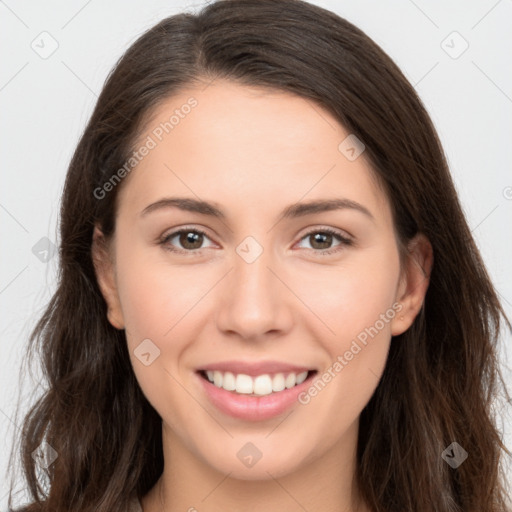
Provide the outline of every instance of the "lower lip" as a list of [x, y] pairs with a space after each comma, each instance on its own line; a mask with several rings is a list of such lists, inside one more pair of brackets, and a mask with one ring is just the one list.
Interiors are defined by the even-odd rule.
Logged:
[[260, 421], [275, 417], [281, 414], [298, 401], [298, 395], [310, 385], [315, 373], [311, 372], [307, 379], [302, 383], [291, 388], [279, 392], [275, 392], [268, 395], [258, 396], [239, 394], [233, 391], [228, 391], [216, 386], [208, 380], [204, 378], [198, 373], [196, 373], [210, 401], [222, 412], [230, 416], [241, 419], [251, 421]]

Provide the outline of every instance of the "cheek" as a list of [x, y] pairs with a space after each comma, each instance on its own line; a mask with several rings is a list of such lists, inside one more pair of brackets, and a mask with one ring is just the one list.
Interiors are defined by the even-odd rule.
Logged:
[[[399, 274], [399, 266], [398, 255], [391, 245], [387, 250], [379, 249], [365, 251], [350, 257], [336, 265], [326, 267], [315, 272], [308, 271], [296, 272], [293, 278], [293, 288], [309, 309], [317, 315], [319, 328], [318, 332], [319, 338], [323, 340], [331, 354], [338, 353], [354, 338], [366, 329], [372, 327], [378, 321], [377, 328], [388, 336], [391, 326], [389, 320], [393, 318], [394, 312], [392, 306], [395, 302], [396, 290]], [[379, 320], [387, 313], [387, 321], [383, 324]], [[314, 322], [308, 322], [311, 327]]]
[[[199, 289], [196, 281], [190, 282], [190, 272], [186, 273], [165, 263], [164, 258], [156, 259], [148, 256], [148, 250], [143, 248], [137, 251], [132, 245], [132, 251], [117, 258], [118, 280], [118, 288], [123, 316], [125, 320], [127, 343], [134, 372], [141, 389], [148, 400], [159, 413], [170, 425], [181, 424], [176, 415], [181, 411], [187, 411], [186, 394], [178, 383], [182, 380], [180, 365], [182, 357], [194, 336], [191, 334], [187, 314], [194, 306], [205, 292]], [[149, 356], [144, 360], [144, 356], [147, 352]]]
[[[333, 307], [330, 312], [335, 323], [334, 329], [345, 342], [349, 339], [357, 338], [364, 341], [364, 335], [358, 336], [374, 326], [386, 336], [390, 333], [391, 326], [390, 321], [393, 317], [394, 313], [393, 305], [395, 301], [395, 294], [396, 280], [391, 270], [387, 273], [379, 272], [373, 273], [368, 270], [350, 274], [344, 281], [342, 295], [338, 301], [337, 307]], [[383, 314], [386, 321], [382, 322]]]
[[316, 312], [323, 322], [309, 323], [316, 326], [314, 335], [328, 356], [327, 366], [317, 377], [316, 382], [304, 397], [304, 403], [318, 401], [318, 415], [330, 410], [331, 417], [324, 420], [332, 422], [332, 414], [340, 420], [336, 424], [346, 426], [346, 422], [355, 419], [370, 399], [384, 370], [391, 339], [391, 322], [400, 309], [395, 300], [396, 287], [399, 276], [398, 254], [390, 247], [389, 252], [380, 251], [370, 252], [346, 265], [340, 265], [319, 279], [310, 279], [302, 291], [311, 309]]
[[131, 252], [118, 258], [117, 264], [118, 272], [118, 286], [123, 316], [125, 320], [126, 330], [133, 338], [153, 338], [163, 340], [171, 336], [170, 332], [174, 327], [198, 301], [201, 296], [207, 291], [207, 285], [210, 281], [205, 272], [196, 267], [197, 271], [189, 269], [185, 271], [176, 266], [170, 265], [163, 249], [157, 248], [150, 251], [142, 246], [139, 250], [133, 247]]

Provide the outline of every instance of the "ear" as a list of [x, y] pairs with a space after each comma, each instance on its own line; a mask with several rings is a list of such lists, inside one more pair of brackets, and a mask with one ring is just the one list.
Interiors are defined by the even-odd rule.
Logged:
[[419, 233], [410, 241], [407, 248], [408, 252], [405, 267], [400, 279], [396, 299], [403, 307], [394, 318], [391, 324], [391, 332], [393, 336], [401, 334], [409, 328], [420, 311], [423, 305], [425, 296], [429, 285], [431, 272], [433, 264], [433, 250], [429, 240], [424, 234]]
[[118, 294], [115, 276], [115, 265], [110, 247], [98, 226], [94, 226], [93, 241], [91, 249], [92, 258], [99, 287], [108, 306], [107, 317], [111, 325], [118, 329], [124, 329], [124, 320]]

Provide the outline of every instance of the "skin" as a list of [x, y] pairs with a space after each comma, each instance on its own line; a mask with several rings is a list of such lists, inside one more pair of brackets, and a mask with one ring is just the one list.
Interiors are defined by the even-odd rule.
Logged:
[[[389, 201], [374, 179], [364, 153], [351, 162], [337, 148], [349, 133], [325, 110], [302, 97], [217, 80], [207, 87], [192, 87], [158, 105], [139, 140], [144, 141], [154, 128], [194, 95], [199, 104], [130, 172], [119, 193], [115, 235], [105, 251], [101, 249], [101, 231], [96, 228], [93, 252], [99, 284], [109, 308], [108, 319], [115, 328], [125, 329], [133, 370], [144, 394], [162, 418], [165, 468], [162, 477], [142, 501], [144, 512], [197, 510], [201, 512], [250, 511], [368, 511], [353, 483], [359, 416], [374, 392], [384, 368], [392, 337], [407, 330], [420, 310], [426, 291], [433, 258], [431, 244], [420, 234], [411, 242], [405, 267], [401, 268]], [[276, 360], [327, 370], [363, 330], [371, 326], [397, 302], [403, 307], [306, 406], [295, 402], [292, 409], [271, 420], [251, 422], [225, 416], [209, 402], [194, 371], [203, 365], [225, 359]], [[373, 219], [352, 208], [322, 212], [295, 219], [279, 220], [280, 211], [293, 203], [341, 197], [356, 201], [369, 209]], [[226, 214], [225, 220], [167, 207], [141, 216], [147, 206], [169, 195], [214, 201]], [[208, 234], [193, 247], [177, 235], [165, 243], [183, 253], [167, 251], [159, 239], [182, 227], [203, 229]], [[307, 232], [329, 227], [354, 240], [353, 246], [345, 246], [335, 237], [322, 246]], [[235, 250], [248, 235], [262, 246], [264, 252], [250, 265]], [[160, 356], [145, 367], [133, 352], [147, 337], [160, 349]], [[250, 468], [241, 463], [236, 454], [247, 441], [257, 446], [263, 457]], [[331, 255], [321, 255], [328, 249], [339, 249]]]

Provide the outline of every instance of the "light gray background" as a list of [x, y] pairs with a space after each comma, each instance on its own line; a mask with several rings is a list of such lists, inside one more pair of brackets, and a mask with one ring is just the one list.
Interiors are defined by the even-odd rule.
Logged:
[[[8, 481], [4, 472], [14, 433], [21, 426], [21, 419], [14, 416], [19, 390], [19, 365], [29, 333], [55, 288], [57, 256], [44, 263], [31, 249], [45, 236], [56, 244], [59, 200], [68, 163], [108, 72], [127, 47], [144, 31], [165, 17], [184, 10], [196, 11], [203, 2], [141, 0], [101, 2], [97, 0], [45, 1], [0, 0], [0, 46], [3, 57], [0, 73], [1, 143], [0, 231], [2, 252], [0, 282], [0, 508], [5, 509]], [[334, 11], [362, 29], [394, 59], [422, 98], [439, 132], [470, 226], [508, 314], [512, 317], [512, 237], [512, 143], [512, 67], [510, 63], [512, 44], [512, 0], [455, 1], [427, 0], [354, 1], [315, 0], [314, 3]], [[502, 358], [506, 380], [511, 384], [510, 359], [511, 337], [505, 335]], [[38, 393], [38, 371], [34, 368], [34, 377], [26, 376], [22, 397], [26, 402], [33, 392]], [[503, 420], [507, 446], [512, 449], [512, 426], [508, 417]], [[38, 46], [39, 53], [51, 49], [51, 37], [57, 41], [58, 49], [44, 60], [31, 46]], [[454, 58], [463, 48], [464, 42], [455, 31], [470, 45], [458, 58]]]

